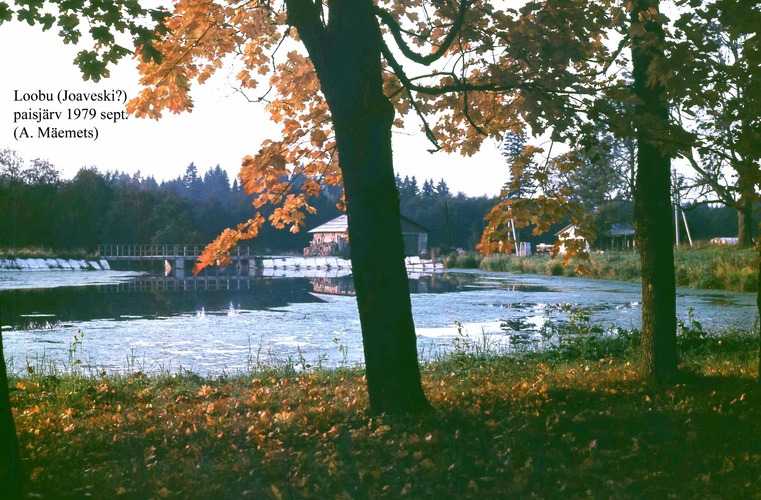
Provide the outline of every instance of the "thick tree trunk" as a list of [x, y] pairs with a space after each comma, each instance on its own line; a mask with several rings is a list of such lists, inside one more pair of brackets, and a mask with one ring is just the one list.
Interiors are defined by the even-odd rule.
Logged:
[[422, 389], [417, 357], [416, 337], [412, 315], [408, 281], [404, 262], [399, 203], [391, 160], [391, 145], [390, 118], [394, 116], [391, 104], [386, 100], [387, 110], [364, 110], [364, 116], [353, 121], [353, 125], [336, 127], [349, 219], [349, 238], [353, 275], [360, 316], [371, 410], [375, 413], [393, 413], [416, 412], [428, 409], [428, 404]]
[[650, 84], [649, 71], [657, 70], [657, 60], [663, 59], [663, 29], [657, 22], [648, 22], [647, 11], [651, 8], [658, 9], [658, 0], [640, 0], [632, 13], [632, 22], [645, 25], [646, 35], [634, 37], [632, 43], [634, 90], [639, 102], [637, 106], [637, 124], [638, 159], [634, 199], [634, 219], [637, 243], [640, 253], [642, 273], [642, 341], [644, 377], [652, 382], [669, 381], [677, 372], [675, 279], [671, 218], [670, 176], [670, 159], [658, 146], [657, 139], [668, 132], [668, 108], [664, 86], [658, 83]]
[[4, 498], [22, 498], [23, 472], [21, 466], [17, 436], [10, 401], [8, 380], [2, 346], [2, 339], [0, 336], [0, 483]]
[[391, 130], [394, 113], [393, 106], [383, 92], [381, 54], [382, 42], [380, 29], [370, 0], [336, 0], [329, 2], [328, 25], [321, 24], [321, 11], [306, 0], [287, 0], [289, 22], [296, 27], [315, 67], [325, 97], [331, 111], [347, 203], [349, 240], [354, 281], [362, 330], [370, 408], [373, 413], [413, 413], [429, 410], [430, 406], [423, 393], [417, 355], [416, 335], [412, 315], [408, 281], [404, 261], [399, 202], [392, 163]]

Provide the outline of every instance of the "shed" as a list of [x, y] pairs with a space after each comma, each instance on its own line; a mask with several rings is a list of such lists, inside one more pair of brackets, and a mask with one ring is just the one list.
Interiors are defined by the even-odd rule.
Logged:
[[[347, 215], [341, 215], [309, 231], [312, 236], [310, 246], [304, 249], [304, 255], [311, 256], [338, 255], [346, 254], [349, 248], [348, 237], [348, 220]], [[407, 218], [402, 215], [401, 222], [405, 256], [412, 256], [419, 255], [427, 250], [428, 242], [428, 231], [422, 226]]]
[[600, 242], [600, 247], [604, 250], [629, 250], [635, 248], [635, 230], [632, 224], [628, 223], [614, 223], [603, 235]]

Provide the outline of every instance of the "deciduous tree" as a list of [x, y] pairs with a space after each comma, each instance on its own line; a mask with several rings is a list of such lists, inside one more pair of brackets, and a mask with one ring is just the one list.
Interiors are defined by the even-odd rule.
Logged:
[[676, 30], [681, 39], [676, 52], [684, 64], [675, 76], [675, 92], [682, 125], [694, 135], [694, 142], [682, 150], [682, 156], [690, 162], [696, 174], [693, 180], [698, 195], [709, 201], [718, 202], [736, 210], [738, 217], [737, 235], [740, 246], [751, 246], [753, 237], [753, 204], [758, 201], [757, 187], [761, 181], [759, 162], [761, 158], [761, 94], [759, 79], [759, 60], [761, 52], [761, 37], [758, 32], [761, 19], [758, 0], [718, 0], [704, 3], [676, 22]]
[[658, 0], [640, 0], [632, 2], [634, 6], [630, 14], [631, 30], [631, 48], [633, 72], [633, 90], [635, 101], [634, 125], [637, 142], [637, 166], [634, 191], [634, 218], [637, 246], [640, 253], [642, 280], [642, 329], [643, 363], [646, 378], [657, 382], [670, 380], [677, 372], [675, 272], [671, 231], [671, 154], [667, 146], [670, 137], [669, 104], [666, 89], [667, 67], [664, 26], [667, 20], [660, 11]]
[[[349, 223], [353, 272], [362, 328], [371, 409], [376, 412], [414, 412], [429, 408], [421, 388], [400, 231], [398, 194], [395, 188], [391, 149], [391, 128], [410, 112], [421, 117], [422, 128], [437, 149], [473, 153], [488, 136], [497, 138], [507, 129], [515, 128], [520, 114], [537, 125], [563, 119], [580, 72], [588, 71], [589, 63], [580, 58], [569, 68], [575, 51], [587, 46], [603, 49], [601, 41], [586, 41], [592, 27], [606, 16], [601, 8], [588, 9], [583, 23], [572, 24], [558, 2], [530, 3], [524, 11], [504, 10], [482, 0], [464, 0], [460, 2], [336, 1], [286, 0], [282, 3], [259, 2], [240, 4], [180, 1], [166, 24], [170, 34], [154, 46], [163, 60], [142, 65], [144, 92], [128, 106], [137, 115], [159, 117], [165, 108], [178, 112], [193, 106], [188, 91], [191, 80], [202, 82], [221, 66], [224, 55], [238, 53], [244, 67], [238, 75], [242, 86], [254, 90], [265, 74], [275, 95], [266, 97], [271, 118], [282, 125], [282, 139], [265, 142], [257, 155], [245, 158], [240, 176], [247, 193], [258, 193], [253, 206], [259, 210], [251, 220], [223, 233], [206, 251], [201, 265], [225, 260], [225, 251], [239, 240], [255, 236], [265, 222], [299, 231], [306, 213], [314, 211], [308, 199], [325, 184], [343, 183]], [[282, 60], [272, 58], [273, 49], [283, 45], [293, 49]], [[563, 42], [548, 37], [547, 23], [561, 28]], [[292, 173], [309, 179], [293, 190]], [[526, 36], [542, 28], [542, 37]], [[304, 51], [292, 42], [301, 41]]]
[[[610, 40], [611, 30], [615, 31], [620, 41], [616, 50], [608, 53], [590, 46], [575, 55], [597, 69], [571, 75], [562, 81], [573, 89], [580, 85], [574, 78], [584, 81], [583, 88], [575, 91], [573, 105], [563, 107], [557, 112], [564, 118], [551, 121], [556, 128], [553, 137], [563, 138], [582, 148], [555, 156], [529, 145], [512, 164], [512, 182], [503, 189], [501, 201], [487, 217], [488, 224], [479, 248], [483, 251], [509, 251], [511, 239], [508, 221], [512, 219], [518, 225], [536, 224], [536, 231], [546, 231], [552, 222], [568, 216], [580, 226], [580, 235], [594, 237], [593, 227], [567, 184], [556, 179], [579, 168], [585, 155], [593, 154], [599, 143], [595, 138], [601, 122], [618, 138], [636, 138], [637, 164], [634, 186], [634, 218], [637, 244], [642, 261], [642, 320], [644, 376], [651, 381], [668, 380], [675, 374], [677, 366], [675, 293], [673, 255], [670, 221], [670, 159], [686, 138], [670, 123], [667, 87], [673, 62], [667, 58], [664, 26], [668, 21], [659, 10], [659, 1], [635, 0], [622, 5], [609, 2], [589, 2], [587, 9], [597, 4], [610, 17], [597, 25], [596, 37]], [[631, 68], [631, 79], [607, 75], [611, 67], [622, 69]], [[516, 198], [510, 196], [520, 188], [516, 183], [529, 184], [528, 196]], [[587, 14], [577, 12], [576, 23]], [[562, 10], [568, 15], [575, 11], [566, 7]], [[561, 39], [554, 26], [548, 29]], [[630, 63], [623, 57], [628, 53], [632, 54]], [[581, 244], [571, 252], [582, 252]]]

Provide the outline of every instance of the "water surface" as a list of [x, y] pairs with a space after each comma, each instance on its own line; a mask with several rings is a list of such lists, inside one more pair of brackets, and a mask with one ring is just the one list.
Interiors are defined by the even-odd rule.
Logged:
[[[350, 276], [272, 277], [205, 277], [179, 280], [112, 271], [75, 272], [55, 271], [30, 273], [0, 272], [0, 317], [6, 358], [17, 371], [44, 361], [62, 366], [80, 359], [85, 367], [113, 372], [191, 369], [205, 375], [245, 371], [261, 363], [292, 362], [299, 366], [355, 364], [363, 361], [359, 320]], [[485, 335], [491, 345], [507, 350], [520, 338], [536, 336], [545, 321], [559, 319], [558, 307], [564, 303], [589, 310], [592, 322], [629, 328], [640, 327], [640, 284], [591, 279], [473, 272], [442, 272], [411, 276], [410, 287], [420, 355], [426, 359], [453, 348], [456, 340], [482, 341]], [[709, 328], [752, 328], [756, 316], [755, 295], [678, 289], [678, 314], [686, 319], [688, 307], [694, 309], [695, 317]], [[85, 334], [80, 343], [71, 343], [78, 332]]]

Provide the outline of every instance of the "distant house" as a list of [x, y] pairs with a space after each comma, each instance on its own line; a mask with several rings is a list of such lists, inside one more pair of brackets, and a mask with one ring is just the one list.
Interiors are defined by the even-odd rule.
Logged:
[[628, 223], [616, 223], [611, 225], [610, 229], [604, 233], [600, 239], [600, 249], [605, 250], [631, 250], [635, 248], [635, 230], [632, 224]]
[[578, 227], [574, 224], [570, 224], [554, 234], [560, 243], [558, 254], [562, 255], [568, 253], [569, 242], [574, 241], [574, 246], [580, 244], [583, 249], [588, 252], [590, 249], [588, 241], [582, 236], [578, 234]]
[[[342, 255], [348, 253], [349, 246], [348, 239], [348, 219], [346, 215], [342, 215], [308, 231], [313, 236], [310, 245], [304, 249], [304, 256], [315, 256]], [[402, 234], [404, 241], [404, 248], [405, 256], [414, 256], [419, 255], [427, 250], [428, 240], [428, 232], [424, 227], [405, 217], [401, 217]]]

